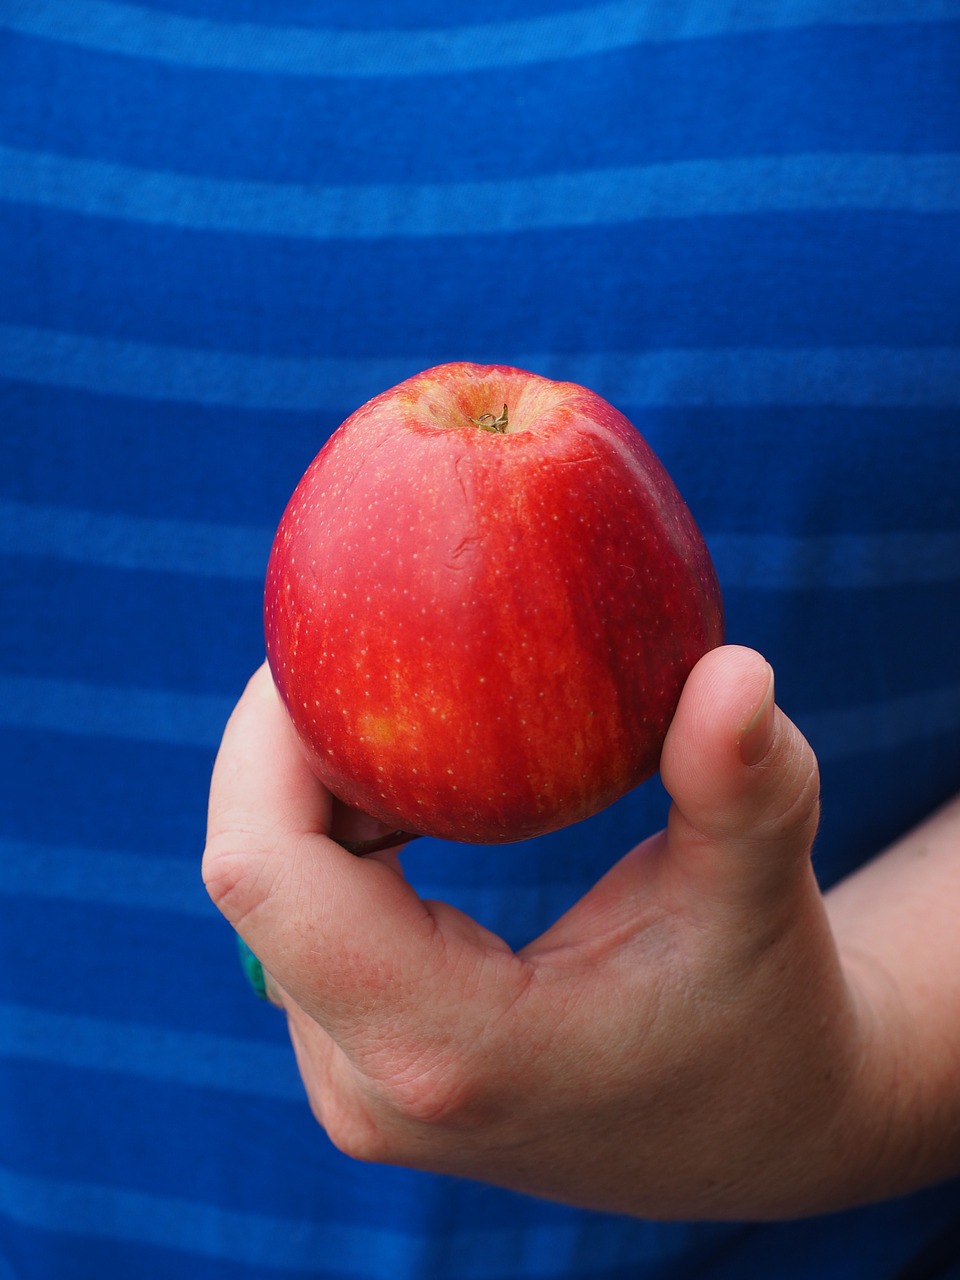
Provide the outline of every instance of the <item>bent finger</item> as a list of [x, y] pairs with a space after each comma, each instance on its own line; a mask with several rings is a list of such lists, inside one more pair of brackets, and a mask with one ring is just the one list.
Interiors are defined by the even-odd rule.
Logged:
[[367, 859], [356, 858], [327, 836], [333, 811], [332, 797], [308, 769], [267, 669], [261, 668], [250, 682], [226, 728], [213, 774], [203, 875], [211, 897], [279, 985], [333, 1033], [342, 1033], [375, 1007], [403, 1004], [428, 970], [437, 970], [433, 918], [400, 873], [396, 857], [388, 851]]

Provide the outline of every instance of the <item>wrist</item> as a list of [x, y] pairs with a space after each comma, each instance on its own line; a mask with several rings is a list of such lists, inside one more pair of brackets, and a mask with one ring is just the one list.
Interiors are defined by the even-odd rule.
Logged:
[[849, 1204], [873, 1202], [914, 1192], [960, 1172], [960, 1095], [956, 1086], [960, 1075], [960, 1056], [955, 1034], [943, 1033], [902, 988], [895, 972], [873, 954], [860, 947], [846, 946], [841, 953], [855, 1011], [857, 1046], [844, 1123], [852, 1161], [847, 1196]]

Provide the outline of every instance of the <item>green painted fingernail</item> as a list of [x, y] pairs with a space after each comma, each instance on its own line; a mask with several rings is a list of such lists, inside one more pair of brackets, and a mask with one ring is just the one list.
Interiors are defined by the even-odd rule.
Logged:
[[246, 977], [252, 989], [259, 998], [268, 1001], [264, 971], [260, 961], [239, 935], [237, 935], [237, 943], [240, 962]]

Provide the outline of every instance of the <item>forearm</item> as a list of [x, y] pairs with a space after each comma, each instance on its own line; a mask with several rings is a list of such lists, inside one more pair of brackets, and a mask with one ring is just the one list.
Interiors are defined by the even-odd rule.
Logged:
[[845, 968], [862, 1001], [867, 1030], [859, 1096], [865, 1144], [876, 1156], [869, 1176], [877, 1180], [870, 1197], [899, 1194], [960, 1172], [960, 795], [885, 852], [827, 894], [827, 909]]

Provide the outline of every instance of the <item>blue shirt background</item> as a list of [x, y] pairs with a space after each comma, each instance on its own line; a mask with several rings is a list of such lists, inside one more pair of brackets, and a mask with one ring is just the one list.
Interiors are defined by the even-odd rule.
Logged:
[[[368, 396], [431, 364], [457, 359], [511, 363], [590, 386], [626, 412], [664, 460], [706, 534], [725, 593], [729, 639], [759, 648], [777, 668], [779, 701], [809, 736], [823, 764], [824, 816], [815, 865], [828, 886], [949, 797], [960, 778], [960, 11], [958, 0], [620, 0], [581, 7], [567, 0], [488, 0], [481, 10], [446, 0], [229, 0], [0, 0], [0, 956], [0, 1277], [4, 1280], [240, 1280], [693, 1280], [892, 1279], [959, 1212], [958, 1186], [818, 1221], [781, 1225], [651, 1224], [548, 1204], [465, 1182], [353, 1163], [335, 1151], [308, 1115], [282, 1020], [248, 994], [228, 929], [208, 903], [198, 878], [210, 768], [225, 716], [263, 651], [260, 589], [272, 532], [297, 479], [332, 429]], [[455, 902], [518, 945], [535, 936], [629, 847], [664, 821], [665, 797], [654, 781], [581, 827], [521, 845], [482, 850], [423, 840], [407, 853], [407, 872], [423, 893]]]

